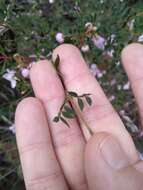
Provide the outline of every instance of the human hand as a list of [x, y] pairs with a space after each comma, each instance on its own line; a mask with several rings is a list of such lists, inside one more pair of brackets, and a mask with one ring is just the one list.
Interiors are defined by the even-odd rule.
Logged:
[[[88, 67], [82, 57], [78, 49], [74, 46], [65, 44], [60, 46], [54, 50], [53, 57], [54, 60], [59, 54], [61, 62], [60, 65], [60, 70], [64, 78], [64, 83], [68, 91], [73, 91], [79, 94], [87, 93], [91, 93], [93, 103], [91, 107], [86, 107], [82, 114], [84, 119], [95, 133], [91, 138], [88, 133], [82, 122], [80, 125], [76, 119], [70, 119], [70, 128], [68, 128], [62, 123], [54, 123], [53, 120], [64, 100], [64, 91], [60, 80], [55, 70], [50, 62], [46, 61], [40, 61], [32, 67], [30, 77], [36, 98], [25, 98], [18, 106], [15, 117], [17, 141], [27, 190], [66, 190], [70, 189], [75, 190], [104, 190], [108, 188], [110, 190], [141, 190], [143, 187], [143, 164], [139, 159], [136, 149], [132, 140], [125, 128], [120, 118], [107, 99], [98, 83], [90, 73]], [[143, 118], [143, 100], [142, 102], [143, 92], [142, 90], [143, 86], [142, 80], [143, 74], [143, 46], [138, 44], [132, 44], [125, 48], [122, 53], [122, 60], [132, 85], [133, 90], [139, 107], [141, 118]]]

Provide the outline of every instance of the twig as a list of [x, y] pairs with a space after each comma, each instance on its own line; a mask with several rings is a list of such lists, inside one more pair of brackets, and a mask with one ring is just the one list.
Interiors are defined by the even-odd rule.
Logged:
[[76, 113], [77, 117], [78, 118], [80, 123], [82, 122], [88, 130], [91, 136], [92, 135], [94, 134], [92, 130], [85, 120], [84, 119], [81, 113], [81, 112], [77, 106], [74, 102], [72, 97], [69, 96], [69, 100], [71, 103]]

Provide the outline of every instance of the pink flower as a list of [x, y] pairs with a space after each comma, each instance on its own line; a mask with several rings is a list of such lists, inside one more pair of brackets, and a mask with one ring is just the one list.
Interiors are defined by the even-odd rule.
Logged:
[[22, 68], [21, 70], [21, 74], [24, 78], [28, 78], [29, 76], [29, 71], [30, 73], [29, 69], [25, 68]]
[[139, 153], [139, 156], [140, 160], [143, 160], [143, 153]]
[[59, 43], [63, 43], [64, 41], [64, 37], [63, 33], [59, 32], [58, 32], [55, 37], [57, 42]]
[[104, 71], [102, 71], [98, 68], [96, 64], [91, 64], [90, 69], [91, 74], [92, 73], [94, 77], [100, 78], [103, 77], [104, 73], [105, 74], [107, 73]]
[[97, 35], [93, 37], [92, 40], [93, 44], [99, 49], [104, 50], [105, 48], [106, 43], [106, 39], [99, 35]]
[[130, 82], [128, 81], [125, 85], [124, 83], [123, 90], [129, 90], [130, 88]]

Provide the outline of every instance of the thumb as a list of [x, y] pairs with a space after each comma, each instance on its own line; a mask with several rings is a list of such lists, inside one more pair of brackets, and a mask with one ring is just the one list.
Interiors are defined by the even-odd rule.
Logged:
[[85, 155], [85, 170], [88, 183], [89, 187], [90, 190], [108, 190], [121, 190], [132, 190], [143, 189], [141, 188], [143, 184], [142, 182], [143, 178], [140, 172], [139, 172], [132, 166], [130, 166], [129, 160], [127, 156], [118, 142], [115, 137], [107, 133], [96, 133], [89, 141], [86, 148]]

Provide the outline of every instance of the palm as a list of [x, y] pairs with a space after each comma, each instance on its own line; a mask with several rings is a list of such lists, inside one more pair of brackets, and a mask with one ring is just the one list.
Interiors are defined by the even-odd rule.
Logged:
[[[60, 80], [51, 64], [46, 61], [41, 61], [31, 69], [31, 80], [34, 91], [37, 98], [29, 98], [21, 102], [17, 109], [16, 115], [17, 137], [19, 150], [26, 183], [27, 189], [37, 189], [42, 190], [46, 189], [63, 190], [69, 189], [78, 190], [88, 190], [84, 165], [84, 158], [88, 156], [85, 151], [86, 147], [90, 146], [90, 141], [87, 142], [90, 137], [82, 121], [79, 128], [79, 122], [75, 119], [70, 120], [70, 128], [66, 128], [62, 123], [54, 123], [53, 120], [54, 116], [58, 113], [60, 107], [64, 100], [64, 91]], [[120, 118], [107, 99], [98, 83], [90, 73], [87, 66], [81, 57], [78, 50], [74, 47], [69, 45], [62, 45], [54, 51], [54, 58], [58, 54], [61, 60], [60, 70], [64, 77], [64, 82], [68, 91], [74, 91], [79, 94], [88, 93], [92, 93], [93, 106], [85, 108], [84, 112], [82, 112], [82, 116], [94, 132], [107, 132], [113, 135], [120, 143], [131, 164], [135, 164], [138, 160], [138, 156], [132, 140], [124, 127]], [[134, 72], [134, 62], [136, 61], [132, 55], [128, 57], [123, 51], [123, 61], [128, 74], [133, 86], [133, 87], [140, 111], [143, 106], [143, 102], [141, 98], [143, 95], [141, 88], [143, 88], [140, 78], [143, 77], [143, 62], [138, 61], [138, 68], [136, 65], [136, 72]], [[138, 163], [137, 168], [142, 171], [142, 164]], [[140, 45], [136, 45], [138, 49], [143, 49]], [[141, 116], [143, 117], [143, 112], [141, 112]], [[94, 167], [98, 167], [96, 163]], [[139, 54], [139, 51], [134, 53]]]

